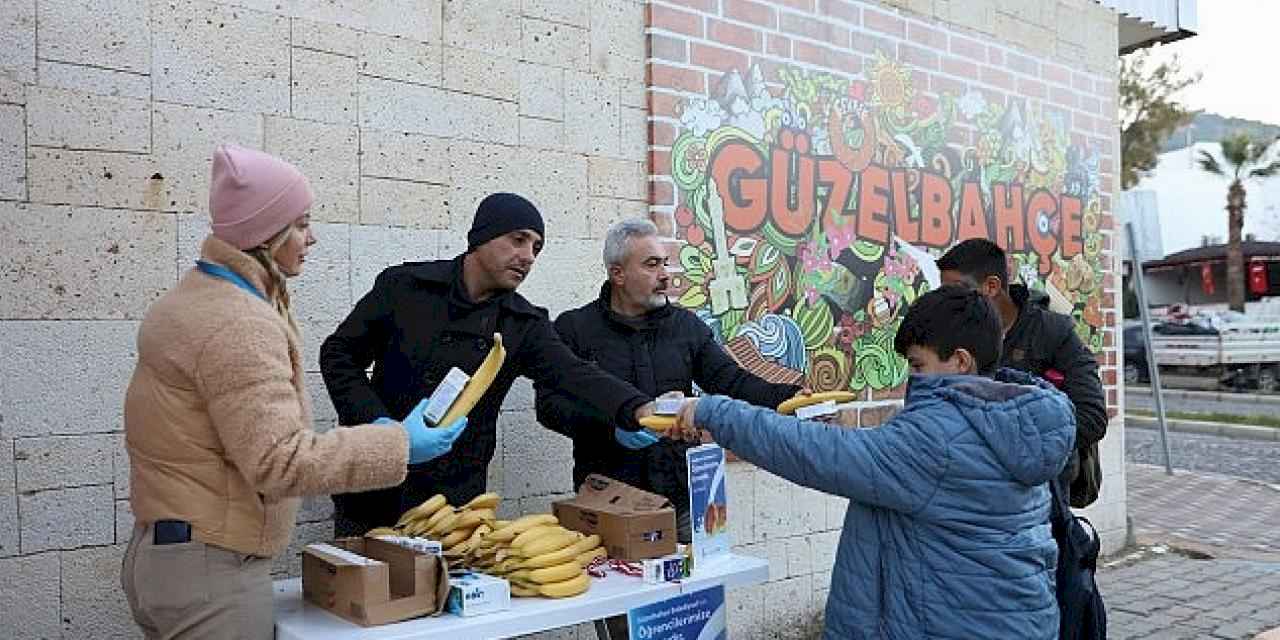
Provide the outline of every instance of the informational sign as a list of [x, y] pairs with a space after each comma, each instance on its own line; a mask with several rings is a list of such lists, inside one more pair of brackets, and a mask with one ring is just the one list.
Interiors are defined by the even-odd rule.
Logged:
[[630, 610], [628, 614], [629, 640], [725, 640], [727, 636], [727, 616], [724, 597], [724, 587], [718, 586], [682, 595], [659, 602]]
[[692, 530], [693, 566], [695, 572], [704, 560], [729, 553], [731, 542], [728, 527], [728, 515], [725, 476], [726, 460], [724, 450], [714, 443], [689, 449], [686, 454], [688, 468], [691, 526]]

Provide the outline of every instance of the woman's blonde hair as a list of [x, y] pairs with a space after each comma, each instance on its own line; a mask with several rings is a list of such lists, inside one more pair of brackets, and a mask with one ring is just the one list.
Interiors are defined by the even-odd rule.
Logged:
[[274, 253], [288, 240], [290, 234], [293, 230], [293, 223], [278, 233], [259, 246], [245, 251], [264, 267], [268, 274], [266, 295], [277, 311], [287, 322], [296, 335], [300, 336], [301, 334], [291, 309], [290, 297], [286, 286], [286, 277], [279, 267], [274, 257]]

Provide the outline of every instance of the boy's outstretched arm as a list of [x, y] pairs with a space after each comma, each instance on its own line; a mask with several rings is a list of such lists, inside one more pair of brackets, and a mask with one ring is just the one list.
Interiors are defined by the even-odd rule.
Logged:
[[858, 429], [802, 420], [721, 396], [708, 396], [687, 403], [676, 428], [687, 432], [691, 422], [711, 433], [715, 441], [744, 459], [768, 471], [801, 485], [868, 504], [911, 513], [924, 506], [932, 496], [949, 463], [948, 452], [939, 425], [921, 424], [922, 418], [900, 414], [883, 427], [874, 429]]

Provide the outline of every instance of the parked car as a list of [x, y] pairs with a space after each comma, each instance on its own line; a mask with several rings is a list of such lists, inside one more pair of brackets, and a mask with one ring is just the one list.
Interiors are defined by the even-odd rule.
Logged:
[[1123, 331], [1124, 357], [1123, 377], [1126, 384], [1135, 384], [1149, 382], [1149, 372], [1143, 331], [1141, 322], [1130, 322], [1125, 325]]

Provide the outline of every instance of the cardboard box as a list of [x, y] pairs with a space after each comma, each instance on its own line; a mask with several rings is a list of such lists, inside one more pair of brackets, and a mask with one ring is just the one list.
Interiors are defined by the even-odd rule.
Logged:
[[588, 534], [599, 534], [610, 557], [630, 561], [637, 561], [664, 556], [675, 552], [677, 547], [675, 510], [665, 498], [600, 475], [592, 474], [586, 478], [576, 497], [553, 503], [553, 513], [564, 527]]
[[507, 580], [478, 572], [469, 572], [451, 577], [451, 583], [447, 607], [448, 612], [465, 617], [504, 611], [511, 607], [510, 585]]
[[302, 579], [304, 599], [362, 626], [373, 626], [439, 613], [445, 606], [449, 590], [448, 568], [443, 558], [374, 538], [345, 538], [326, 544], [308, 544], [303, 551]]

